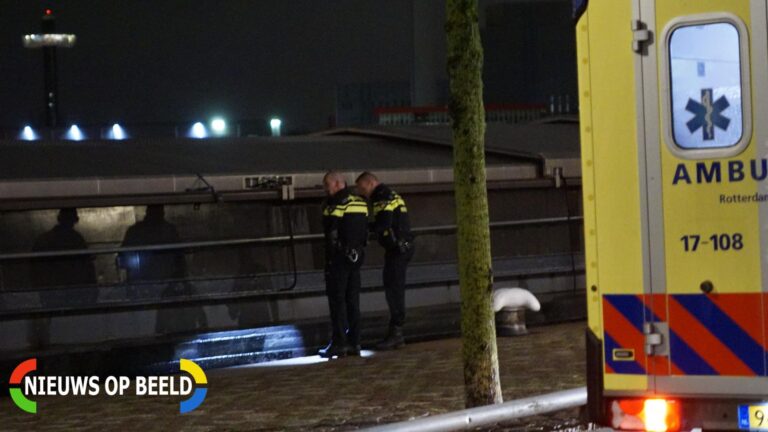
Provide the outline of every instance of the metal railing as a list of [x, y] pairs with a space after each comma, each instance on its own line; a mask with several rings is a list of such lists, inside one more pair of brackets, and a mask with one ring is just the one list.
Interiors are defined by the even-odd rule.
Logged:
[[391, 424], [366, 429], [367, 432], [441, 432], [463, 430], [476, 430], [480, 427], [489, 426], [522, 418], [537, 415], [551, 413], [567, 409], [583, 406], [587, 404], [587, 391], [586, 386], [517, 400], [494, 405], [485, 406]]
[[[96, 248], [92, 249], [31, 252], [0, 254], [0, 269], [3, 262], [49, 258], [127, 253], [132, 252], [186, 250], [204, 248], [278, 244], [288, 243], [292, 250], [291, 257], [293, 264], [293, 281], [287, 289], [241, 291], [212, 294], [178, 296], [145, 300], [111, 301], [113, 302], [48, 309], [0, 310], [0, 321], [6, 320], [86, 313], [94, 313], [117, 310], [141, 310], [147, 307], [162, 308], [182, 306], [223, 304], [260, 298], [267, 294], [280, 294], [293, 289], [298, 281], [295, 247], [296, 242], [314, 241], [323, 239], [323, 234], [319, 233], [290, 235], [255, 238], [189, 242], [129, 247]], [[582, 216], [570, 216], [493, 222], [489, 224], [492, 229], [568, 223], [572, 224], [583, 220]], [[417, 235], [452, 234], [457, 230], [457, 225], [443, 225], [439, 226], [414, 228], [412, 232]], [[225, 280], [240, 279], [243, 276], [228, 276], [215, 279]], [[152, 284], [162, 284], [170, 281], [165, 280], [145, 283]], [[572, 271], [575, 275], [576, 269], [574, 264]]]
[[[29, 252], [0, 254], [0, 262], [4, 261], [67, 257], [89, 255], [117, 254], [121, 253], [151, 251], [166, 251], [233, 246], [258, 245], [287, 243], [292, 240], [296, 242], [319, 240], [323, 239], [323, 233], [315, 233], [311, 234], [305, 234], [277, 236], [256, 238], [187, 242], [141, 246], [100, 248], [72, 250]], [[489, 224], [490, 228], [505, 228], [519, 226], [544, 225], [574, 222], [584, 220], [580, 215], [575, 217], [562, 217], [531, 219], [512, 221], [493, 222]], [[457, 225], [443, 225], [441, 226], [413, 228], [412, 233], [421, 235], [451, 233], [457, 230]]]

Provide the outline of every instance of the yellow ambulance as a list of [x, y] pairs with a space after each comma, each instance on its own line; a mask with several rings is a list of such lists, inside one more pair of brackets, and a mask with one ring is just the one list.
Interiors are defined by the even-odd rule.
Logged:
[[578, 55], [587, 280], [589, 416], [603, 425], [622, 430], [768, 430], [768, 0], [574, 0]]

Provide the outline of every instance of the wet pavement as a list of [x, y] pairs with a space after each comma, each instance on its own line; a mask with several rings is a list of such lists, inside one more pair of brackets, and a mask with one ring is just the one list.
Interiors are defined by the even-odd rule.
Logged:
[[[201, 406], [188, 414], [179, 415], [179, 397], [122, 396], [38, 397], [38, 414], [32, 415], [20, 411], [7, 396], [0, 399], [0, 431], [57, 430], [105, 431], [110, 430], [165, 431], [300, 431], [309, 430], [332, 431], [353, 430], [381, 424], [463, 409], [463, 386], [459, 339], [449, 339], [409, 345], [395, 352], [366, 352], [366, 357], [324, 361], [316, 357], [271, 364], [206, 371], [209, 383], [207, 397]], [[504, 399], [511, 400], [585, 385], [584, 321], [530, 329], [530, 335], [498, 339], [501, 380]], [[542, 416], [489, 429], [509, 431], [580, 430], [577, 409], [548, 416]]]

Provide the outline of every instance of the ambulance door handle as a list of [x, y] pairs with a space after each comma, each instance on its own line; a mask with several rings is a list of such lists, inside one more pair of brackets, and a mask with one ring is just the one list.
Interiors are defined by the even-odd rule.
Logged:
[[655, 355], [664, 356], [668, 355], [669, 351], [668, 342], [668, 337], [669, 331], [667, 322], [645, 322], [643, 328], [643, 332], [645, 336], [645, 351], [646, 355], [651, 356]]
[[645, 46], [651, 43], [651, 33], [648, 29], [646, 24], [639, 20], [633, 20], [632, 23], [631, 28], [633, 35], [632, 45], [632, 49], [635, 53], [642, 54], [644, 50]]

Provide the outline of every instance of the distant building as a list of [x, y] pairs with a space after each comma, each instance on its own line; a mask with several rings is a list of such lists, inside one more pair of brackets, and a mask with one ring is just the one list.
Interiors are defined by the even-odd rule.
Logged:
[[378, 108], [407, 107], [411, 105], [411, 87], [409, 82], [405, 81], [356, 83], [337, 86], [336, 97], [336, 126], [354, 126], [376, 124], [377, 120], [375, 110]]
[[[483, 82], [488, 122], [516, 123], [536, 119], [545, 114], [564, 115], [578, 113], [575, 34], [571, 17], [571, 0], [481, 0], [480, 5], [480, 28], [484, 51]], [[337, 86], [336, 126], [359, 126], [377, 124], [448, 124], [446, 105], [449, 101], [449, 91], [445, 63], [444, 6], [442, 0], [419, 0], [413, 2], [411, 30], [413, 35], [413, 73], [410, 81], [356, 83]]]
[[546, 104], [549, 111], [562, 114], [574, 113], [578, 111], [575, 28], [571, 17], [572, 7], [570, 0], [520, 0], [516, 1], [486, 1], [481, 24], [481, 36], [484, 48], [484, 74], [485, 100], [487, 104], [508, 102]]
[[[434, 106], [432, 107], [408, 107], [376, 108], [375, 113], [377, 119], [376, 123], [380, 125], [407, 125], [411, 124], [438, 125], [448, 124], [450, 120], [447, 106]], [[547, 107], [542, 104], [490, 104], [485, 106], [486, 110], [486, 122], [491, 123], [524, 123], [539, 119], [547, 113]]]

